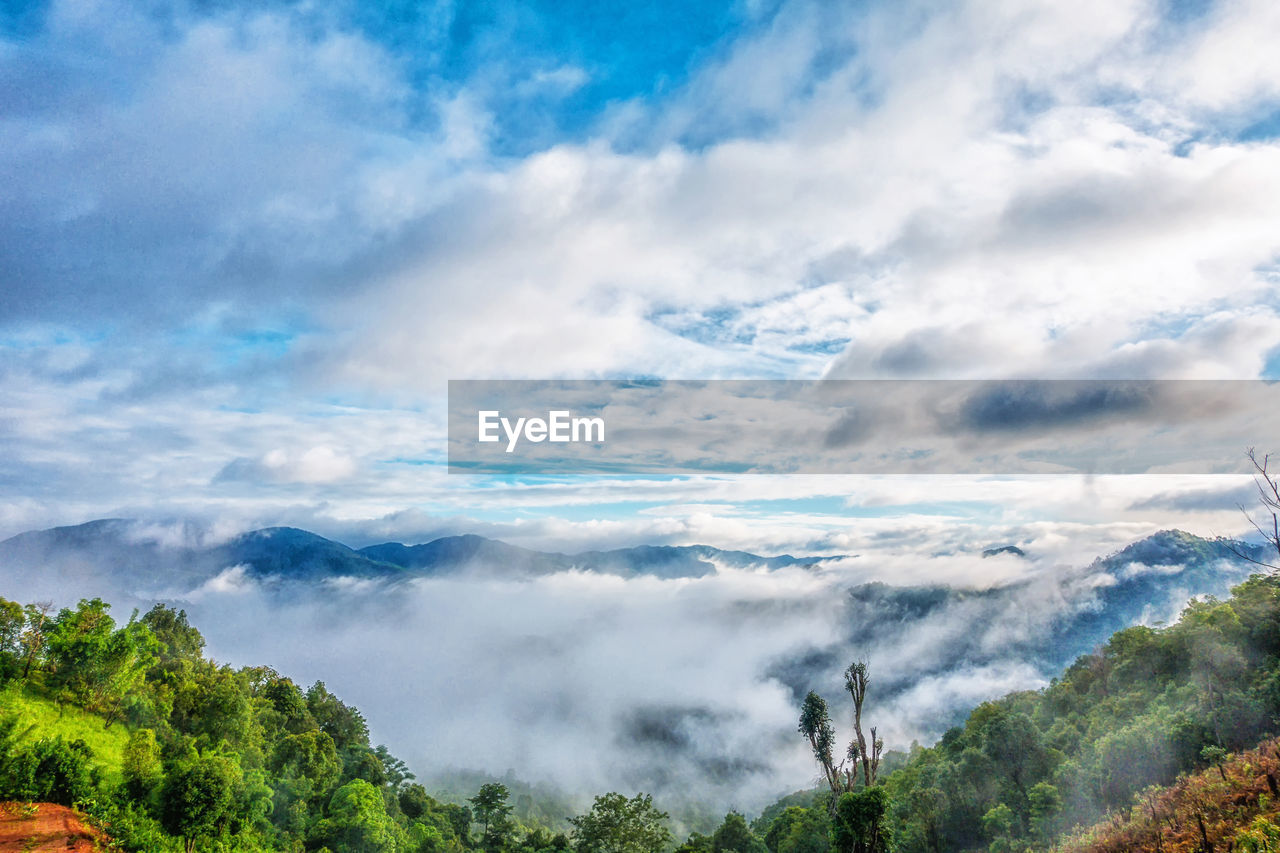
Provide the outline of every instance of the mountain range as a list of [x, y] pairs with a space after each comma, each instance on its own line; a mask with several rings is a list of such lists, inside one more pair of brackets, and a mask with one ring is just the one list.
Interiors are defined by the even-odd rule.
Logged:
[[355, 549], [303, 529], [277, 526], [250, 531], [214, 544], [201, 544], [202, 532], [193, 525], [155, 527], [127, 519], [102, 519], [82, 524], [27, 532], [0, 542], [0, 567], [65, 571], [91, 565], [138, 589], [161, 589], [196, 585], [231, 567], [243, 567], [246, 574], [258, 580], [314, 582], [337, 578], [397, 580], [463, 574], [486, 574], [518, 579], [576, 570], [627, 577], [646, 575], [662, 578], [697, 578], [716, 572], [716, 565], [773, 569], [793, 566], [811, 567], [830, 557], [764, 556], [706, 546], [643, 546], [569, 554], [531, 550], [473, 534], [449, 536], [416, 545], [388, 542]]
[[[521, 649], [609, 649], [631, 640], [612, 637], [599, 614], [627, 605], [628, 588], [611, 586], [594, 605], [576, 599], [562, 620], [553, 587], [531, 586], [529, 594], [469, 589], [464, 583], [414, 588], [411, 582], [427, 579], [532, 581], [572, 569], [629, 578], [706, 578], [713, 583], [663, 598], [665, 612], [643, 604], [644, 619], [668, 620], [674, 634], [716, 625], [727, 641], [796, 625], [809, 637], [750, 652], [752, 676], [782, 686], [797, 704], [811, 688], [839, 699], [839, 674], [850, 661], [865, 656], [875, 662], [878, 699], [898, 723], [897, 734], [939, 732], [983, 698], [1045, 682], [1080, 654], [1093, 650], [1123, 627], [1172, 621], [1192, 596], [1224, 595], [1268, 558], [1259, 546], [1233, 540], [1207, 539], [1177, 530], [1161, 531], [1084, 565], [1057, 565], [1003, 544], [985, 550], [988, 559], [1018, 561], [1013, 578], [988, 586], [939, 581], [897, 585], [877, 580], [872, 557], [764, 556], [706, 546], [644, 546], [571, 554], [537, 551], [474, 535], [448, 536], [420, 544], [384, 543], [356, 549], [305, 530], [277, 526], [213, 540], [200, 524], [157, 524], [106, 518], [79, 525], [31, 531], [0, 542], [0, 596], [25, 601], [48, 597], [64, 605], [95, 594], [124, 607], [146, 608], [155, 600], [178, 602], [202, 614], [211, 638], [232, 652], [241, 641], [255, 649], [275, 631], [286, 635], [276, 655], [331, 648], [341, 634], [333, 615], [359, 610], [382, 620], [398, 601], [414, 601], [425, 622], [403, 630], [416, 649], [463, 629], [458, 622], [434, 623], [456, 607], [481, 607], [526, 607], [539, 612], [536, 644], [521, 633]], [[617, 736], [665, 762], [695, 760], [674, 746], [723, 721], [713, 705], [668, 702], [630, 709]], [[715, 580], [725, 566], [767, 572], [791, 567], [822, 572], [811, 586], [780, 579], [776, 597], [748, 594], [732, 579]], [[312, 624], [303, 613], [326, 614]], [[498, 634], [509, 627], [495, 615]], [[248, 619], [254, 633], [241, 639]], [[712, 749], [711, 763], [725, 757]]]
[[[940, 583], [897, 586], [881, 582], [856, 584], [846, 588], [838, 634], [800, 654], [776, 660], [769, 674], [791, 689], [797, 702], [823, 673], [839, 672], [853, 651], [872, 649], [902, 649], [897, 665], [880, 670], [877, 688], [893, 696], [909, 696], [922, 684], [963, 674], [975, 684], [1013, 679], [1015, 667], [1024, 665], [1046, 676], [1055, 674], [1080, 655], [1096, 649], [1118, 631], [1137, 624], [1156, 625], [1174, 621], [1190, 598], [1204, 596], [1226, 597], [1231, 588], [1261, 568], [1251, 560], [1265, 561], [1268, 556], [1261, 546], [1235, 540], [1202, 538], [1182, 531], [1166, 529], [1083, 566], [1030, 566], [1023, 578], [988, 588], [973, 589]], [[1003, 549], [991, 549], [983, 556], [1023, 560], [1025, 556]]]

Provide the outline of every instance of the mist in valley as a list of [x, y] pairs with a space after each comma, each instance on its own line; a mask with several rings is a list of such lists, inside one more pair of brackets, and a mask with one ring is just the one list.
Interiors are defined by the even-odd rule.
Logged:
[[[117, 554], [99, 561], [80, 556], [50, 565], [3, 567], [0, 595], [23, 600], [52, 599], [61, 607], [95, 594], [110, 600], [119, 621], [159, 600], [185, 610], [207, 639], [207, 654], [232, 666], [269, 665], [304, 686], [318, 680], [366, 715], [374, 741], [387, 744], [428, 785], [445, 785], [452, 773], [469, 770], [553, 785], [579, 804], [604, 791], [650, 792], [667, 805], [697, 800], [709, 809], [757, 811], [780, 795], [814, 784], [818, 778], [807, 745], [795, 730], [803, 693], [815, 689], [832, 701], [839, 733], [850, 729], [840, 672], [854, 659], [868, 660], [873, 675], [867, 714], [891, 750], [931, 742], [977, 703], [1013, 690], [1040, 688], [1069, 660], [1126, 621], [1167, 622], [1192, 593], [1223, 590], [1248, 571], [1226, 562], [1198, 570], [1113, 560], [1073, 567], [1014, 555], [937, 557], [927, 571], [949, 581], [923, 585], [893, 579], [920, 576], [920, 557], [833, 558], [810, 568], [719, 567], [702, 577], [619, 576], [576, 570], [512, 579], [496, 565], [438, 577], [285, 579], [233, 564], [204, 577], [127, 572]], [[1116, 597], [1145, 578], [1160, 585]]]

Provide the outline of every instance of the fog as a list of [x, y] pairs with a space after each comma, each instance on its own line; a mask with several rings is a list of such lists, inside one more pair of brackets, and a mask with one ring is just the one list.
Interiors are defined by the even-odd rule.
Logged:
[[700, 580], [624, 579], [574, 571], [517, 582], [481, 578], [423, 579], [392, 587], [364, 582], [329, 584], [324, 593], [286, 599], [229, 569], [181, 604], [209, 638], [209, 654], [237, 664], [265, 662], [304, 683], [319, 679], [367, 714], [375, 739], [386, 743], [424, 778], [451, 768], [472, 768], [555, 784], [577, 797], [613, 790], [656, 792], [669, 802], [695, 798], [726, 807], [759, 808], [777, 794], [810, 784], [813, 774], [803, 741], [795, 734], [797, 710], [789, 687], [764, 673], [777, 661], [802, 654], [838, 634], [843, 601], [828, 579], [796, 571], [768, 574], [727, 570]]
[[[375, 742], [384, 743], [428, 783], [464, 769], [554, 784], [581, 803], [604, 791], [649, 791], [670, 810], [694, 801], [709, 808], [757, 811], [779, 795], [817, 783], [816, 767], [796, 727], [800, 699], [809, 688], [831, 700], [839, 737], [849, 737], [850, 712], [840, 673], [854, 658], [869, 660], [872, 678], [866, 717], [892, 749], [906, 749], [914, 739], [928, 744], [977, 703], [1013, 690], [1041, 687], [1066, 661], [1115, 628], [1080, 629], [1080, 620], [1103, 615], [1102, 591], [1141, 581], [1165, 584], [1139, 615], [1148, 621], [1168, 619], [1197, 588], [1184, 587], [1181, 567], [1091, 566], [1073, 568], [1014, 557], [937, 557], [929, 565], [887, 557], [832, 560], [813, 569], [747, 570], [723, 567], [702, 578], [621, 577], [571, 571], [513, 581], [482, 572], [397, 582], [349, 578], [307, 582], [256, 579], [244, 566], [228, 566], [214, 576], [161, 589], [129, 588], [129, 575], [81, 561], [33, 572], [8, 566], [0, 576], [0, 595], [25, 601], [51, 597], [61, 606], [92, 593], [106, 596], [119, 620], [159, 599], [185, 610], [207, 639], [209, 656], [234, 665], [269, 665], [303, 685], [319, 680], [366, 715]], [[883, 582], [916, 576], [909, 568], [952, 579], [952, 586], [893, 586]], [[1221, 587], [1241, 572], [1223, 565]]]

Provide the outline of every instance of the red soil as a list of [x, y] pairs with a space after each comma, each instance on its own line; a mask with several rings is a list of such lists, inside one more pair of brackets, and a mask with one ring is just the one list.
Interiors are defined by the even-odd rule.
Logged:
[[59, 851], [63, 853], [89, 853], [103, 849], [98, 842], [103, 839], [103, 835], [85, 823], [80, 814], [63, 806], [51, 804], [36, 804], [34, 814], [27, 814], [27, 804], [12, 803], [0, 803], [0, 853], [18, 853], [28, 851]]

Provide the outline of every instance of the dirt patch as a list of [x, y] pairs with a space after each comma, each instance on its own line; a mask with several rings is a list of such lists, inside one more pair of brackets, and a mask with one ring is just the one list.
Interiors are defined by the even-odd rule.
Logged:
[[98, 844], [104, 838], [99, 832], [86, 824], [80, 814], [66, 807], [52, 804], [30, 804], [9, 802], [0, 804], [0, 853], [25, 853], [39, 851], [59, 851], [63, 853], [90, 853], [104, 849], [105, 845]]

